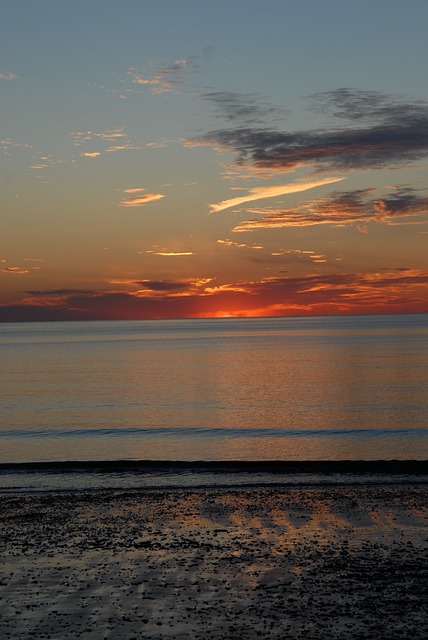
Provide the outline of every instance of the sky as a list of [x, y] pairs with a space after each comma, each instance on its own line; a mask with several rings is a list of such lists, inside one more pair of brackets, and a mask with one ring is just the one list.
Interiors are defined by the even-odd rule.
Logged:
[[0, 34], [0, 322], [20, 321], [281, 316], [428, 312], [428, 38], [428, 2], [422, 0], [79, 0], [0, 0], [1, 19]]

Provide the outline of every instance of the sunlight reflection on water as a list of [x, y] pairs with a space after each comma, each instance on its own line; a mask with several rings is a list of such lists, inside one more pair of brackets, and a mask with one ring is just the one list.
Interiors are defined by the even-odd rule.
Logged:
[[168, 459], [285, 459], [428, 458], [426, 431], [428, 424], [428, 323], [427, 316], [366, 316], [325, 318], [271, 318], [216, 320], [13, 324], [0, 325], [1, 364], [0, 461], [139, 458]]

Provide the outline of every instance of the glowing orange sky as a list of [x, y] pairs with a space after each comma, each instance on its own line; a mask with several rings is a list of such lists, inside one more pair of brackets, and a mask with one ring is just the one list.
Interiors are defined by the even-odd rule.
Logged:
[[269, 11], [259, 2], [214, 2], [164, 0], [154, 3], [132, 3], [124, 13], [121, 3], [87, 2], [60, 3], [5, 0], [2, 12], [7, 29], [1, 42], [0, 85], [2, 93], [0, 283], [0, 321], [394, 313], [428, 313], [428, 194], [426, 183], [428, 148], [428, 97], [423, 81], [428, 50], [424, 27], [428, 19], [428, 4], [418, 0], [411, 6], [364, 0], [354, 5], [338, 2], [269, 3]]

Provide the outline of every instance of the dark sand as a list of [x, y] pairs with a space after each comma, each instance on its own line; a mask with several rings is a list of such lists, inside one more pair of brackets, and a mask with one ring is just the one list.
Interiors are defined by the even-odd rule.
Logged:
[[0, 496], [0, 541], [2, 562], [0, 572], [0, 639], [86, 640], [160, 638], [251, 640], [255, 638], [277, 639], [426, 639], [428, 635], [428, 559], [427, 484], [228, 489], [179, 489], [92, 493], [64, 493]]

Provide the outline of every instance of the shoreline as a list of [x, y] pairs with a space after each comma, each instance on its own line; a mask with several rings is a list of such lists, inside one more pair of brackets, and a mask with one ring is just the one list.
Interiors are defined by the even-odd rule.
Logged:
[[215, 640], [263, 639], [348, 640], [371, 638], [394, 640], [423, 640], [428, 623], [426, 588], [428, 576], [428, 486], [424, 484], [373, 485], [362, 483], [343, 486], [174, 488], [13, 494], [0, 494], [0, 539], [3, 561], [0, 571], [0, 636], [6, 640], [44, 640], [48, 638], [101, 640], [119, 637], [123, 640], [209, 638]]
[[156, 471], [184, 471], [225, 473], [236, 472], [281, 473], [285, 474], [289, 473], [348, 474], [363, 474], [367, 473], [376, 474], [399, 474], [428, 475], [428, 460], [415, 459], [373, 460], [232, 460], [151, 460], [92, 460], [34, 461], [7, 463], [0, 463], [0, 472], [21, 472], [65, 471], [84, 472], [97, 471], [110, 473], [127, 471], [145, 473]]
[[194, 488], [241, 488], [262, 486], [270, 488], [316, 486], [367, 484], [377, 485], [402, 484], [428, 484], [428, 460], [408, 460], [292, 461], [201, 461], [137, 460], [90, 461], [67, 461], [8, 463], [0, 464], [0, 494], [25, 493], [92, 491], [101, 493], [105, 490], [134, 490]]

